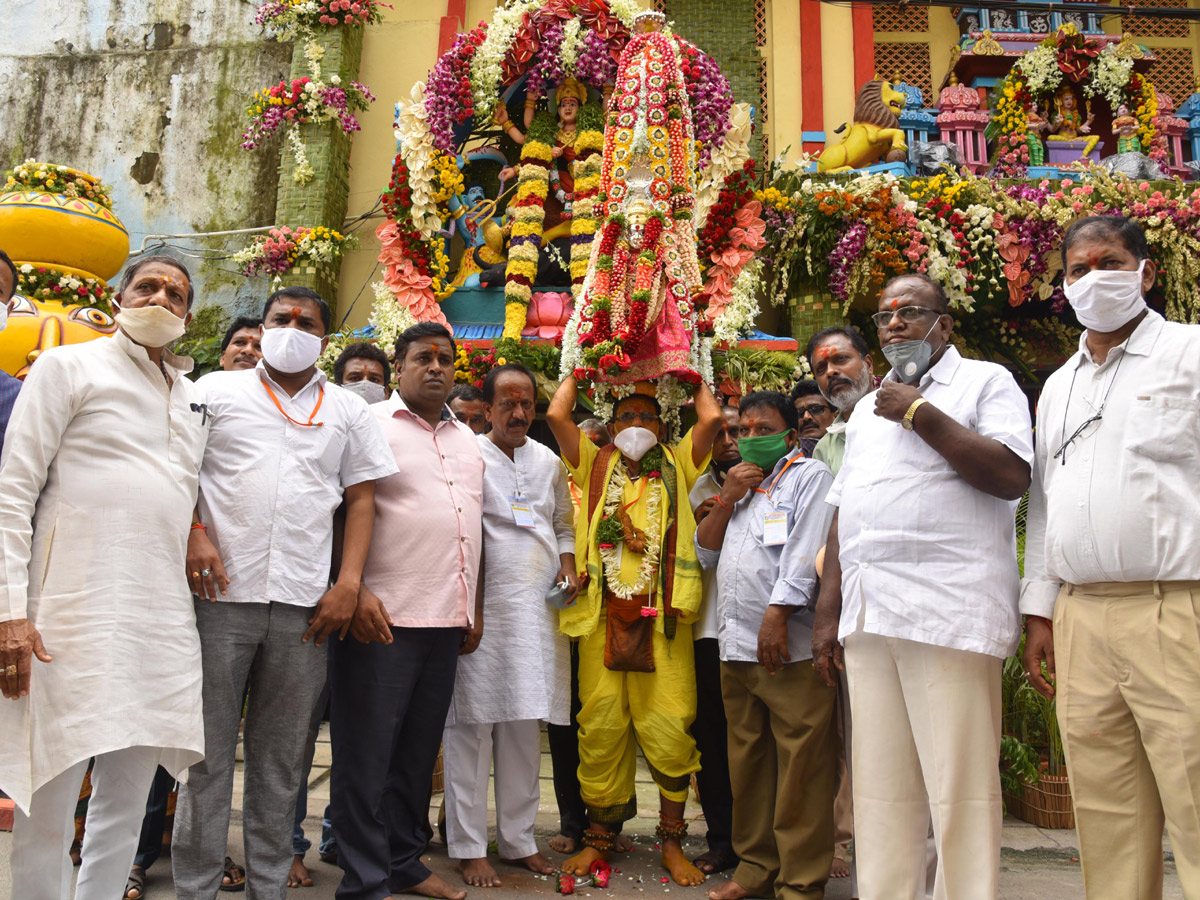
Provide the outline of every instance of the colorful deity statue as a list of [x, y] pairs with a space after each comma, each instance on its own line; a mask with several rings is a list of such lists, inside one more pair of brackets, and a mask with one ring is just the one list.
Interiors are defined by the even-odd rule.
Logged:
[[1117, 153], [1141, 152], [1142, 146], [1138, 135], [1139, 129], [1139, 121], [1131, 115], [1126, 104], [1121, 104], [1118, 108], [1116, 117], [1113, 122], [1113, 133], [1117, 138]]
[[692, 294], [700, 285], [692, 214], [696, 185], [696, 152], [689, 104], [673, 40], [655, 29], [633, 36], [622, 55], [605, 132], [600, 188], [605, 218], [593, 247], [585, 283], [578, 335], [586, 370], [591, 377], [626, 384], [670, 374], [689, 381], [699, 380], [689, 363], [696, 323]]
[[1095, 117], [1088, 100], [1086, 118], [1078, 111], [1078, 102], [1074, 93], [1070, 86], [1064, 84], [1055, 97], [1056, 114], [1053, 121], [1053, 133], [1048, 136], [1049, 141], [1072, 141], [1086, 139], [1087, 143], [1081, 155], [1086, 158], [1099, 142], [1099, 137], [1090, 132]]
[[1029, 152], [1029, 164], [1037, 166], [1043, 165], [1045, 161], [1045, 150], [1043, 140], [1046, 133], [1051, 126], [1041, 114], [1037, 102], [1033, 102], [1027, 114], [1027, 145]]

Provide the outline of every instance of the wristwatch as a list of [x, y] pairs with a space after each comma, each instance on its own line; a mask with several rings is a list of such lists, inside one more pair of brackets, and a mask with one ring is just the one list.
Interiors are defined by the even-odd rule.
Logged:
[[910, 431], [914, 430], [914, 423], [913, 421], [916, 410], [922, 405], [928, 402], [925, 398], [919, 397], [910, 406], [901, 420], [901, 424], [904, 429]]

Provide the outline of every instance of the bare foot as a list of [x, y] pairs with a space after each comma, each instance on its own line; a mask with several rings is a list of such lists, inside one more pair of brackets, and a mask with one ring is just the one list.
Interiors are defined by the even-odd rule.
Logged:
[[524, 858], [512, 859], [502, 859], [503, 862], [513, 865], [525, 867], [536, 874], [546, 875], [555, 874], [558, 870], [555, 866], [540, 853], [535, 852], [535, 854]]
[[304, 863], [304, 858], [302, 854], [294, 854], [293, 862], [289, 871], [286, 885], [290, 888], [313, 886], [314, 883], [308, 870]]
[[626, 853], [632, 851], [634, 847], [632, 840], [622, 833], [618, 833], [614, 839], [614, 844], [613, 848], [615, 852]]
[[681, 886], [691, 886], [698, 885], [704, 882], [706, 878], [705, 874], [689, 861], [684, 854], [678, 839], [669, 839], [662, 842], [662, 864], [668, 871], [676, 883]]
[[577, 855], [565, 861], [560, 868], [563, 873], [580, 877], [590, 875], [590, 865], [597, 860], [607, 861], [607, 855], [601, 851], [591, 847], [585, 846]]
[[458, 867], [466, 884], [478, 887], [497, 887], [501, 885], [499, 876], [486, 858], [461, 860]]
[[556, 852], [566, 854], [574, 853], [579, 843], [575, 839], [560, 833], [550, 839], [548, 843], [550, 848]]
[[750, 892], [734, 881], [730, 880], [707, 891], [707, 896], [712, 900], [741, 900], [752, 896]]
[[427, 879], [409, 888], [392, 893], [399, 893], [417, 895], [428, 898], [437, 898], [437, 900], [465, 900], [468, 893], [464, 890], [455, 888], [435, 874], [431, 874]]
[[844, 878], [849, 876], [850, 871], [845, 860], [834, 857], [830, 871], [830, 878]]

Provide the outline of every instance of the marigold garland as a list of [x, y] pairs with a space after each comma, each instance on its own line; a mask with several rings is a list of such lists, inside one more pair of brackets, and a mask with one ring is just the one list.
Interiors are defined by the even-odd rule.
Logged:
[[505, 288], [505, 310], [504, 337], [518, 339], [525, 324], [540, 255], [544, 218], [544, 206], [550, 186], [549, 170], [554, 160], [552, 150], [558, 120], [548, 112], [542, 111], [533, 119], [522, 151], [517, 193], [515, 198]]
[[599, 224], [596, 214], [597, 198], [599, 194], [603, 144], [603, 112], [597, 104], [587, 104], [580, 110], [577, 121], [577, 136], [575, 140], [576, 157], [572, 165], [574, 185], [574, 205], [571, 232], [571, 249], [570, 270], [573, 298], [578, 299], [582, 290], [595, 234]]

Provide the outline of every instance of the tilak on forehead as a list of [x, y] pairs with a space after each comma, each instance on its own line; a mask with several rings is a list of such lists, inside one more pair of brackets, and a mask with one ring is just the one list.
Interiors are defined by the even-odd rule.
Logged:
[[817, 353], [818, 358], [823, 359], [828, 359], [835, 352], [835, 348], [831, 345], [827, 345], [820, 348]]
[[299, 307], [291, 307], [291, 321], [296, 321], [303, 313], [303, 309]]

